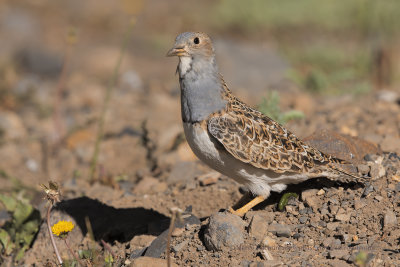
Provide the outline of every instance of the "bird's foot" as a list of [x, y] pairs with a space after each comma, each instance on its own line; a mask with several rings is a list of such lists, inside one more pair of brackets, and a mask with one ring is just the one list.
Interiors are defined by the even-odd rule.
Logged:
[[252, 208], [258, 204], [264, 201], [266, 198], [262, 196], [257, 196], [249, 202], [240, 208], [236, 210], [234, 210], [231, 208], [230, 207], [228, 211], [233, 214], [242, 217]]

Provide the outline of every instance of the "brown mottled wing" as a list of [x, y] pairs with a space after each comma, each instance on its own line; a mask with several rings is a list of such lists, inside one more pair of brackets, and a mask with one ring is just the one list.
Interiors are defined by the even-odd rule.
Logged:
[[238, 110], [231, 110], [223, 114], [216, 114], [208, 121], [208, 131], [214, 137], [224, 146], [226, 150], [236, 158], [242, 161], [250, 164], [258, 168], [272, 170], [279, 173], [288, 172], [303, 173], [313, 168], [315, 164], [327, 164], [328, 159], [322, 153], [299, 140], [298, 138], [271, 119], [252, 109], [244, 110], [241, 106], [241, 112]]

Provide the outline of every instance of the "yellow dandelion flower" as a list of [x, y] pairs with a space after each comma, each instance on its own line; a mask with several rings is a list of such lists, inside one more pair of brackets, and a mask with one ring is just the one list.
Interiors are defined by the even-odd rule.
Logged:
[[71, 231], [72, 231], [75, 226], [72, 222], [66, 221], [60, 221], [58, 222], [52, 226], [52, 230], [53, 234], [57, 235], [58, 236], [67, 234]]

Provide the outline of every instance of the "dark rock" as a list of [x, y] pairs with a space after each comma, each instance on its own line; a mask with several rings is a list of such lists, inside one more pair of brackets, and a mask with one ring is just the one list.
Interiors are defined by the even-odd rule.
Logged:
[[280, 224], [272, 223], [274, 224], [269, 225], [268, 230], [269, 232], [273, 233], [279, 237], [290, 237], [291, 235], [291, 230], [289, 226], [288, 225]]
[[225, 250], [229, 250], [230, 248], [238, 246], [244, 242], [244, 231], [245, 223], [239, 216], [228, 213], [218, 213], [210, 216], [210, 221], [205, 231], [204, 240], [206, 246], [208, 250], [218, 251]]

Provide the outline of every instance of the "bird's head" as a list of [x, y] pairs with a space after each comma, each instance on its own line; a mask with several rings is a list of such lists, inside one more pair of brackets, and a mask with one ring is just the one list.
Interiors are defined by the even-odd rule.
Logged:
[[214, 51], [211, 39], [207, 34], [199, 32], [185, 32], [177, 36], [174, 46], [168, 51], [167, 56], [171, 57], [173, 56], [197, 58], [195, 57], [212, 58], [214, 55]]

